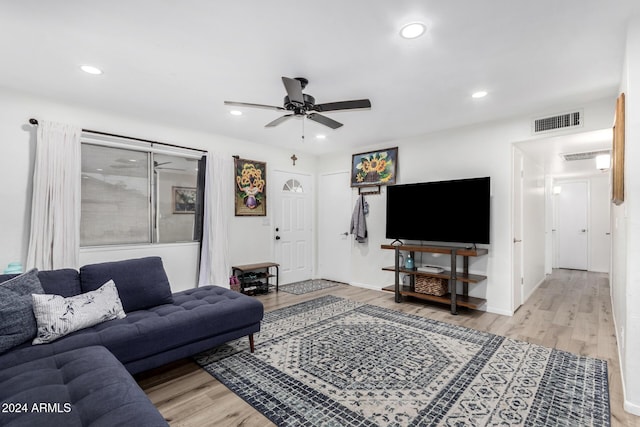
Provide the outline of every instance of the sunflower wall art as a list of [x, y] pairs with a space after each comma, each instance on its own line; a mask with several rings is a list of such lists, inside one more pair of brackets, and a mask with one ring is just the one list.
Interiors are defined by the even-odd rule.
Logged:
[[235, 216], [266, 216], [266, 163], [255, 161], [235, 158]]
[[395, 184], [396, 180], [397, 163], [398, 147], [386, 149], [377, 151], [355, 154], [352, 157], [351, 187], [360, 187], [386, 185], [390, 185]]

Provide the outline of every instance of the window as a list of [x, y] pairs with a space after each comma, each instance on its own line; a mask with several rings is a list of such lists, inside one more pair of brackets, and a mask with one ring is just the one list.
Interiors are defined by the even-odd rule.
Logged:
[[128, 244], [189, 242], [194, 241], [196, 198], [199, 156], [184, 153], [164, 152], [148, 144], [121, 143], [104, 145], [83, 140], [82, 145], [81, 224], [81, 246], [94, 246]]
[[302, 185], [300, 182], [294, 179], [289, 179], [283, 186], [282, 192], [296, 192], [300, 193], [304, 192]]

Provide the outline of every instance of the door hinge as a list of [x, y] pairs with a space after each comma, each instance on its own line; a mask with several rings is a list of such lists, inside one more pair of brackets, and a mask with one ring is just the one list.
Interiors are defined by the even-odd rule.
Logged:
[[521, 285], [525, 284], [524, 283], [524, 280], [522, 276], [521, 278]]

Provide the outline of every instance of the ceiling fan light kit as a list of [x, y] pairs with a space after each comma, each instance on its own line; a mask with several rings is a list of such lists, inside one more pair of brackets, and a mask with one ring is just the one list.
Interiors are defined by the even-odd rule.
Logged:
[[320, 113], [332, 112], [336, 111], [356, 109], [367, 109], [371, 108], [371, 103], [369, 99], [363, 99], [335, 102], [320, 104], [316, 104], [313, 96], [302, 92], [308, 83], [308, 79], [301, 77], [292, 78], [286, 77], [281, 78], [287, 94], [284, 98], [283, 107], [260, 104], [229, 101], [224, 101], [225, 105], [244, 107], [260, 108], [286, 112], [288, 113], [266, 124], [265, 127], [274, 127], [292, 118], [298, 117], [305, 118], [333, 129], [334, 130], [344, 125]]

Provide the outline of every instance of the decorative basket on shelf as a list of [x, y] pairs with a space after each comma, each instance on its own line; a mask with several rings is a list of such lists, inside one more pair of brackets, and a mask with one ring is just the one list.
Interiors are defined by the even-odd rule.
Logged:
[[422, 293], [437, 296], [442, 296], [448, 293], [448, 280], [434, 277], [421, 276], [417, 276], [415, 280], [415, 292]]

